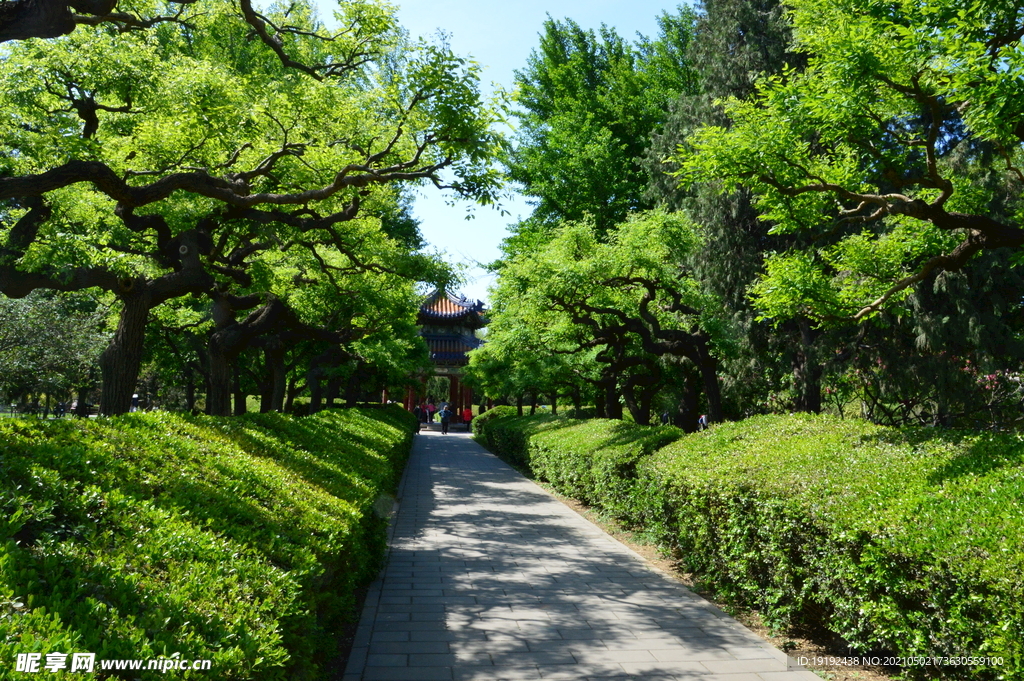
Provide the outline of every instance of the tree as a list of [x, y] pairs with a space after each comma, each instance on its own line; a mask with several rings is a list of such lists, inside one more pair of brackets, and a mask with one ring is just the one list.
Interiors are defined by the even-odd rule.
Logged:
[[806, 240], [802, 236], [770, 234], [772, 223], [761, 220], [749, 190], [741, 187], [725, 193], [716, 177], [701, 177], [683, 189], [674, 174], [680, 168], [671, 158], [678, 146], [704, 125], [728, 126], [729, 122], [719, 101], [725, 98], [747, 99], [754, 95], [757, 81], [782, 71], [787, 65], [799, 69], [805, 60], [791, 51], [791, 29], [783, 8], [777, 0], [709, 0], [700, 6], [690, 55], [697, 75], [698, 92], [682, 94], [673, 104], [662, 132], [655, 134], [643, 161], [649, 177], [648, 200], [671, 210], [684, 210], [700, 227], [705, 236], [689, 263], [697, 277], [722, 299], [740, 333], [735, 355], [723, 361], [723, 396], [726, 411], [733, 419], [779, 407], [774, 398], [784, 394], [786, 410], [818, 411], [820, 407], [820, 339], [805, 320], [796, 319], [778, 327], [757, 321], [758, 314], [748, 297], [748, 289], [764, 269], [764, 259], [770, 252], [795, 246]]
[[107, 338], [104, 328], [104, 308], [95, 301], [81, 296], [55, 296], [37, 293], [20, 300], [14, 300], [0, 296], [0, 389], [12, 397], [35, 393], [61, 397], [75, 390], [91, 387], [99, 354]]
[[652, 135], [665, 121], [669, 102], [695, 87], [689, 54], [694, 18], [692, 10], [680, 8], [673, 14], [665, 13], [658, 19], [660, 34], [656, 41], [641, 36], [634, 45], [604, 25], [599, 32], [585, 31], [572, 20], [546, 20], [539, 47], [531, 54], [526, 69], [516, 72], [517, 144], [505, 160], [509, 178], [522, 186], [523, 193], [537, 201], [533, 215], [517, 227], [505, 250], [510, 253], [528, 250], [533, 240], [542, 240], [563, 220], [581, 221], [589, 215], [601, 234], [623, 221], [629, 212], [650, 207], [643, 197], [646, 180], [639, 161]]
[[940, 272], [957, 272], [982, 252], [1024, 245], [1019, 199], [1021, 146], [1024, 141], [1024, 104], [1016, 94], [1021, 75], [1019, 13], [1015, 6], [981, 1], [966, 8], [952, 1], [883, 3], [795, 0], [792, 13], [797, 47], [809, 57], [807, 69], [767, 80], [754, 101], [728, 100], [729, 127], [706, 127], [677, 155], [686, 180], [717, 177], [726, 191], [745, 185], [754, 192], [758, 209], [778, 233], [806, 234], [815, 241], [813, 248], [778, 253], [768, 261], [766, 275], [753, 291], [763, 315], [778, 320], [804, 315], [823, 325], [865, 320], [884, 310], [905, 310], [914, 286]]
[[[619, 390], [637, 423], [648, 423], [654, 394], [663, 386], [663, 360], [689, 359], [699, 372], [711, 420], [722, 420], [716, 356], [728, 346], [728, 333], [715, 300], [679, 265], [700, 239], [694, 229], [681, 215], [654, 212], [635, 215], [601, 241], [593, 223], [567, 223], [542, 250], [512, 259], [503, 267], [498, 298], [518, 300], [516, 305], [496, 309], [489, 339], [498, 344], [501, 329], [527, 328], [552, 352], [569, 354], [594, 352], [601, 376], [596, 382], [605, 392], [604, 416], [621, 417]], [[512, 320], [500, 320], [500, 315], [515, 314]], [[686, 417], [696, 425], [696, 413]]]
[[[263, 256], [275, 250], [335, 251], [358, 264], [362, 227], [349, 239], [348, 226], [366, 213], [397, 217], [394, 184], [428, 182], [441, 186], [440, 172], [454, 170], [453, 189], [488, 202], [493, 196], [496, 175], [487, 163], [497, 138], [488, 130], [493, 116], [480, 105], [476, 70], [443, 47], [406, 44], [389, 11], [370, 12], [378, 3], [349, 3], [354, 29], [333, 41], [315, 36], [322, 28], [306, 4], [267, 15], [265, 23], [291, 27], [280, 42], [295, 59], [246, 36], [253, 22], [240, 22], [230, 3], [205, 0], [188, 5], [179, 21], [160, 23], [143, 32], [85, 28], [49, 44], [13, 44], [0, 69], [0, 102], [12, 115], [0, 123], [0, 201], [6, 201], [0, 292], [20, 297], [35, 289], [72, 290], [99, 288], [113, 293], [122, 301], [120, 324], [101, 361], [104, 375], [103, 413], [126, 412], [137, 380], [150, 310], [187, 294], [209, 296], [218, 324], [232, 325], [235, 314], [263, 305], [255, 314], [265, 323], [250, 341], [291, 316], [264, 293], [252, 290], [252, 270]], [[222, 365], [209, 367], [217, 412], [224, 412]]]

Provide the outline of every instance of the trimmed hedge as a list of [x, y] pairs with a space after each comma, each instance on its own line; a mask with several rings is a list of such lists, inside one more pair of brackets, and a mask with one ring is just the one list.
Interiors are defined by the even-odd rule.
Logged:
[[[337, 655], [337, 629], [354, 618], [355, 589], [375, 576], [384, 554], [386, 521], [371, 510], [381, 493], [393, 491], [410, 449], [414, 417], [399, 408], [324, 412], [300, 419], [274, 413], [227, 419], [162, 413], [132, 414], [110, 419], [54, 421], [14, 420], [0, 422], [0, 658], [11, 665], [17, 652], [94, 652], [98, 659], [141, 659], [181, 653], [182, 659], [211, 659], [212, 672], [174, 672], [188, 678], [257, 679], [323, 679], [325, 664]], [[140, 678], [160, 678], [160, 673], [143, 671]]]
[[498, 453], [525, 461], [537, 476], [550, 481], [557, 490], [604, 509], [677, 551], [686, 565], [728, 601], [759, 609], [769, 624], [779, 627], [800, 623], [824, 626], [842, 636], [855, 651], [931, 657], [1002, 656], [1002, 667], [959, 665], [905, 668], [909, 676], [1024, 679], [1024, 445], [1016, 435], [924, 429], [894, 429], [824, 416], [760, 416], [682, 438], [650, 454], [625, 455], [613, 438], [656, 444], [662, 430], [606, 421], [531, 424], [527, 419], [497, 419], [486, 425], [487, 439], [520, 449]]

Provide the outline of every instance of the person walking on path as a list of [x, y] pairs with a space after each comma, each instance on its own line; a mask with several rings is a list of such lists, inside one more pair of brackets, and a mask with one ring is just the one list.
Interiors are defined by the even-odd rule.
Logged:
[[471, 422], [473, 417], [472, 408], [468, 406], [463, 409], [462, 414], [462, 421], [466, 426], [466, 430], [469, 431]]
[[452, 414], [451, 410], [444, 404], [438, 414], [440, 418], [442, 434], [448, 434], [449, 425]]
[[433, 424], [434, 421], [434, 416], [436, 408], [432, 401], [427, 403], [426, 407], [428, 414], [428, 421]]
[[478, 445], [466, 432], [443, 438], [426, 431], [415, 441], [398, 496], [401, 500], [392, 523], [388, 564], [369, 590], [342, 681], [467, 681], [636, 678], [648, 681], [822, 681], [800, 667], [787, 668], [787, 657], [678, 582], [648, 566], [642, 559]]

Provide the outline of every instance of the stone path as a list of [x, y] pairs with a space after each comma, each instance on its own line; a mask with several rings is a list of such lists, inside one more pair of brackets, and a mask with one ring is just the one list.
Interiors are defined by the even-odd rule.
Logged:
[[370, 590], [343, 681], [489, 680], [558, 679], [572, 680], [626, 678], [731, 681], [821, 681], [813, 672], [787, 669], [785, 656], [680, 584], [649, 567], [642, 559], [472, 441], [464, 431], [445, 434], [426, 430], [418, 436], [400, 489], [397, 515], [392, 524], [389, 563]]

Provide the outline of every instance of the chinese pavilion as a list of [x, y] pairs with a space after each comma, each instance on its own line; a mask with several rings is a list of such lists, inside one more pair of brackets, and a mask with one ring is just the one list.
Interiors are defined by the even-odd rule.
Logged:
[[[483, 302], [468, 300], [464, 295], [456, 296], [444, 291], [435, 291], [425, 299], [420, 308], [417, 322], [420, 327], [420, 334], [427, 343], [435, 375], [448, 377], [450, 381], [449, 402], [456, 415], [460, 415], [463, 408], [472, 405], [472, 390], [460, 383], [463, 369], [468, 363], [468, 352], [481, 346], [484, 342], [475, 336], [475, 332], [486, 325]], [[407, 393], [405, 405], [410, 411], [423, 396], [427, 376], [422, 377], [420, 395], [411, 387]]]

